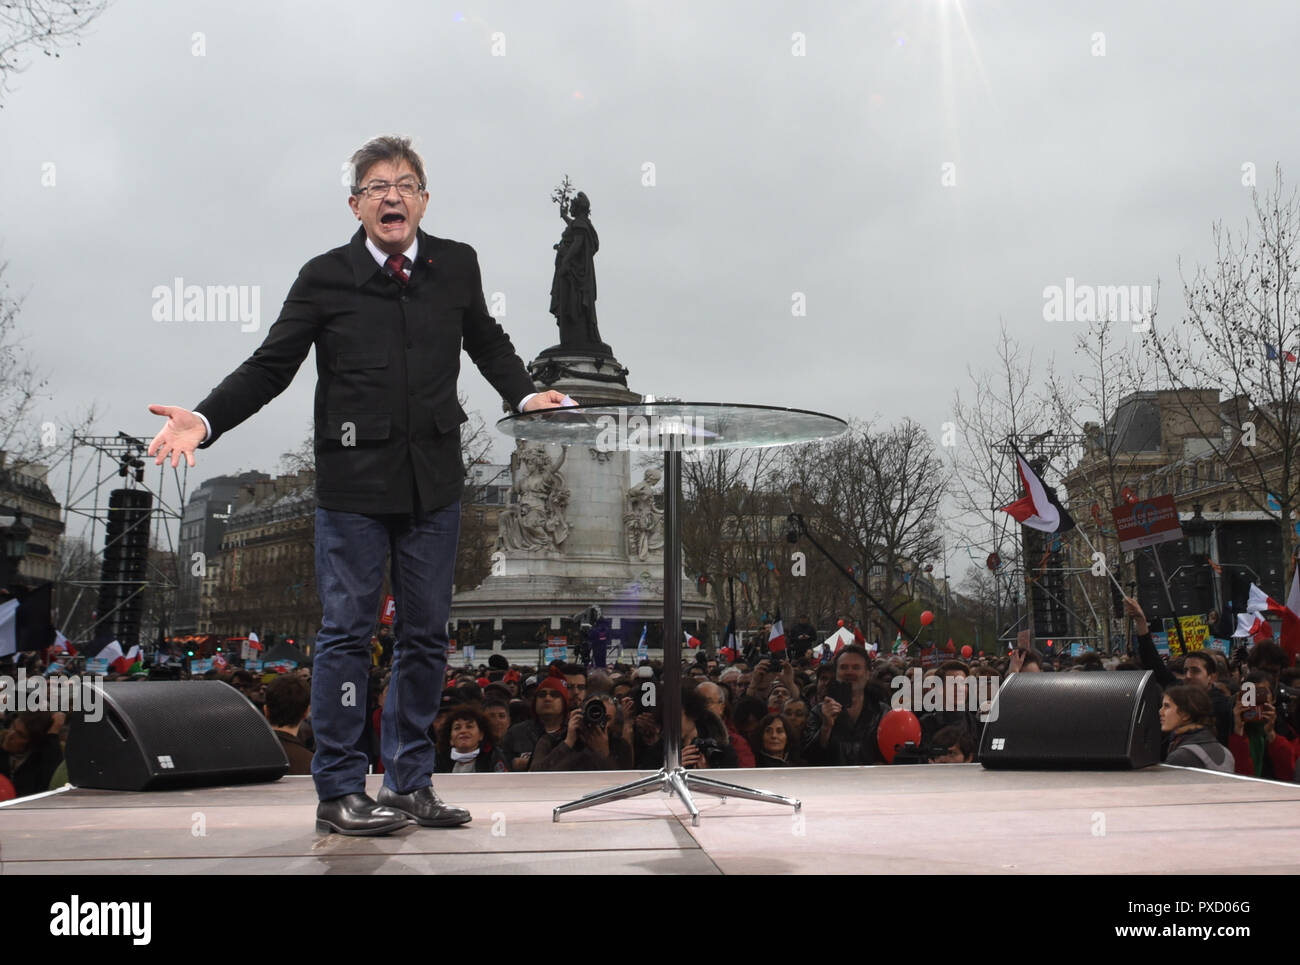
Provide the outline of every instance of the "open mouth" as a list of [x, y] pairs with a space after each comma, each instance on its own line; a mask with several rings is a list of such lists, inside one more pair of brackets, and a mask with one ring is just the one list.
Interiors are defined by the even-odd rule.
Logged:
[[399, 225], [403, 225], [407, 222], [405, 215], [399, 212], [390, 212], [385, 214], [381, 218], [381, 224], [386, 226]]

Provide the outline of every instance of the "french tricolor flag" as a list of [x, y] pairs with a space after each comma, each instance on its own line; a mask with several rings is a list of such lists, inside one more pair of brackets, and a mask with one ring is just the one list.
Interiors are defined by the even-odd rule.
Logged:
[[782, 620], [778, 612], [770, 632], [768, 646], [769, 653], [784, 652], [786, 649], [786, 639]]

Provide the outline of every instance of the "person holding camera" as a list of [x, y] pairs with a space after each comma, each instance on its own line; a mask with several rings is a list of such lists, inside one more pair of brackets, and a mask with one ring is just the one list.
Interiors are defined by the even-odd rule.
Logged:
[[688, 769], [703, 768], [735, 768], [739, 766], [737, 755], [731, 744], [730, 737], [724, 724], [711, 710], [704, 696], [692, 687], [685, 687], [682, 696], [682, 728], [680, 757], [682, 766]]
[[609, 694], [594, 694], [569, 714], [566, 731], [562, 739], [553, 734], [543, 735], [534, 749], [529, 769], [535, 771], [582, 771], [631, 769], [632, 765], [632, 748], [621, 738], [622, 724], [618, 717], [618, 709]]
[[841, 649], [834, 659], [835, 679], [828, 687], [820, 706], [813, 709], [804, 737], [803, 757], [808, 763], [835, 766], [869, 765], [883, 762], [877, 744], [877, 729], [880, 719], [888, 708], [888, 691], [882, 692], [879, 685], [869, 685], [870, 656], [864, 647], [854, 644]]
[[949, 725], [939, 729], [933, 736], [930, 743], [934, 750], [942, 749], [943, 753], [928, 757], [928, 762], [934, 764], [957, 763], [970, 763], [974, 761], [977, 742], [977, 738], [966, 729], [958, 725]]
[[778, 685], [783, 687], [787, 695], [797, 692], [793, 666], [789, 661], [781, 659], [774, 655], [768, 657], [758, 662], [750, 679], [746, 693], [750, 696], [766, 702], [773, 688]]
[[1268, 672], [1256, 670], [1247, 675], [1236, 697], [1233, 709], [1233, 732], [1229, 739], [1228, 748], [1234, 760], [1237, 774], [1281, 781], [1293, 781], [1295, 774], [1297, 758], [1300, 754], [1300, 741], [1292, 734], [1282, 734], [1279, 730], [1290, 730], [1285, 721], [1279, 722], [1276, 706], [1273, 701], [1273, 678]]

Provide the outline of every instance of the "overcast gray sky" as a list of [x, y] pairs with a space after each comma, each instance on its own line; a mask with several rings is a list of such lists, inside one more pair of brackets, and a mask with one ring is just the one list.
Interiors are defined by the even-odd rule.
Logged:
[[[354, 233], [340, 174], [346, 157], [374, 133], [410, 133], [427, 161], [431, 195], [424, 230], [476, 246], [488, 295], [506, 294], [504, 324], [525, 362], [559, 339], [547, 296], [561, 222], [548, 195], [566, 172], [589, 196], [601, 246], [597, 259], [600, 328], [640, 392], [812, 408], [844, 417], [916, 418], [937, 435], [968, 365], [989, 366], [1000, 318], [1022, 344], [1068, 368], [1077, 323], [1043, 321], [1045, 285], [1162, 285], [1161, 314], [1179, 310], [1178, 263], [1208, 260], [1214, 219], [1240, 226], [1251, 209], [1241, 165], [1253, 162], [1265, 187], [1277, 162], [1294, 178], [1300, 137], [1292, 109], [1300, 6], [1290, 2], [1068, 3], [919, 0], [850, 3], [694, 2], [484, 3], [117, 2], [61, 60], [36, 57], [0, 110], [1, 257], [24, 306], [29, 349], [51, 377], [52, 415], [102, 405], [101, 431], [152, 437], [162, 422], [145, 410], [150, 401], [193, 406], [260, 344], [301, 264]], [[199, 457], [189, 485], [216, 473], [275, 467], [309, 432], [315, 371], [310, 355], [287, 392]], [[186, 284], [261, 286], [261, 328], [243, 333], [238, 322], [155, 322], [151, 291], [180, 277]], [[495, 393], [463, 356], [461, 388], [490, 423], [500, 409]], [[806, 294], [807, 317], [791, 317], [793, 292]]]

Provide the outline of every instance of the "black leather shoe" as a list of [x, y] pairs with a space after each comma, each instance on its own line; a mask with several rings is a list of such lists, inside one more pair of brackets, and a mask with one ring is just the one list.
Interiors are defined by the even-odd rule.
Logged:
[[383, 835], [410, 825], [410, 819], [405, 813], [381, 806], [364, 793], [353, 793], [319, 803], [316, 818], [316, 832], [325, 834], [332, 833], [359, 836]]
[[427, 827], [450, 827], [465, 824], [471, 821], [471, 816], [467, 809], [448, 805], [440, 800], [432, 787], [427, 787], [405, 794], [399, 794], [384, 786], [379, 792], [377, 799], [380, 804], [406, 814], [415, 819], [418, 824]]

